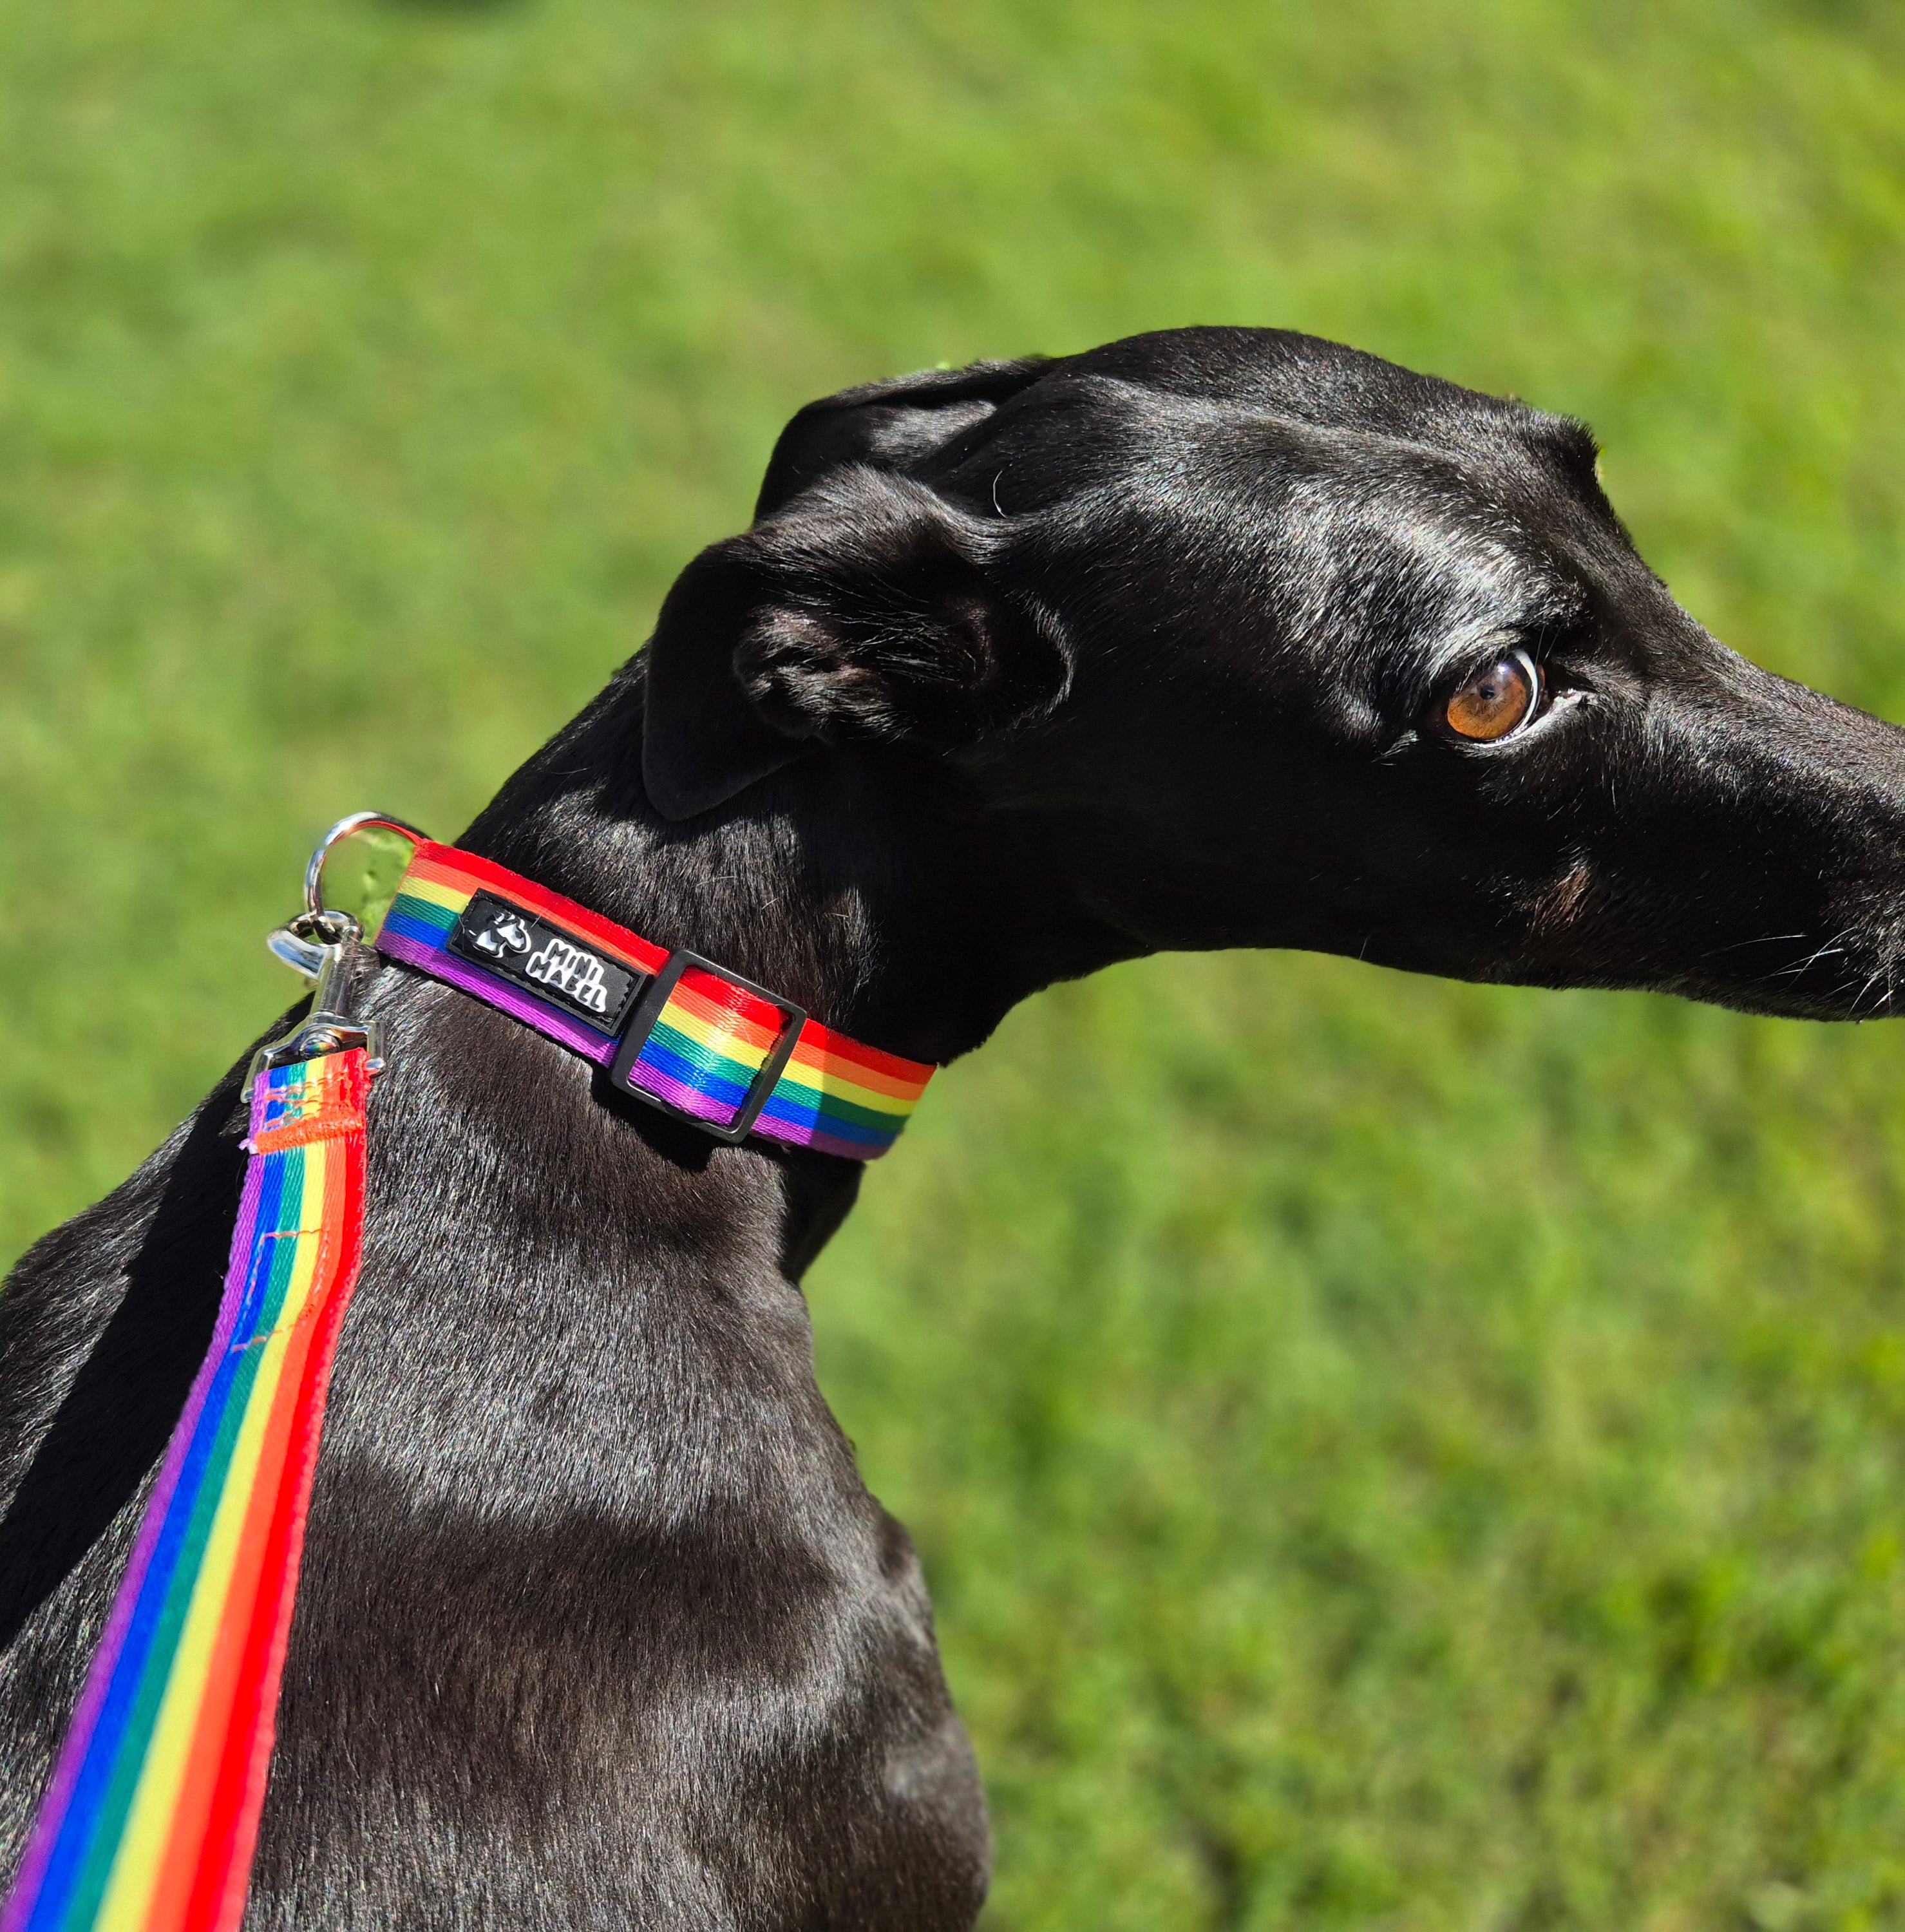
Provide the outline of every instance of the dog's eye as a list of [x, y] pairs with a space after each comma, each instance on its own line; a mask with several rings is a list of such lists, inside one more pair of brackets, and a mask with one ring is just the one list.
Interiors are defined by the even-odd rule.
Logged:
[[1446, 707], [1447, 722], [1458, 736], [1472, 741], [1488, 742], [1504, 739], [1524, 724], [1532, 716], [1541, 686], [1538, 670], [1526, 652], [1516, 650], [1504, 652], [1468, 678], [1450, 697]]

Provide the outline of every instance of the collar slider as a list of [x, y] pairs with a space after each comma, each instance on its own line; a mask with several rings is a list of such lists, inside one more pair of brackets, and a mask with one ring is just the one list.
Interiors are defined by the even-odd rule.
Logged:
[[[808, 1016], [806, 1010], [690, 950], [676, 949], [646, 987], [620, 1040], [610, 1074], [615, 1091], [630, 1094], [728, 1144], [738, 1143], [747, 1137], [771, 1097], [799, 1042]], [[777, 1010], [782, 1023], [738, 1102], [730, 1099], [736, 1089], [730, 1082], [710, 1083], [698, 1066], [694, 1041], [677, 1028], [673, 1020], [694, 1018], [694, 1007], [718, 1003], [730, 988]], [[719, 982], [716, 988], [681, 983], [690, 969]], [[724, 1121], [710, 1113], [731, 1105], [734, 1111]], [[670, 1062], [688, 1062], [678, 1070], [700, 1078], [685, 1081]]]

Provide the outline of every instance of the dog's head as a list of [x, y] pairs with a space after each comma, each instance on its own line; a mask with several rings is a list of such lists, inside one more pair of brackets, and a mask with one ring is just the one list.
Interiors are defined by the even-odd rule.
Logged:
[[1636, 553], [1597, 481], [1594, 442], [1582, 426], [1298, 334], [1226, 328], [1143, 336], [1068, 359], [982, 365], [854, 390], [803, 410], [781, 438], [752, 530], [702, 554], [670, 593], [648, 658], [644, 774], [656, 808], [678, 819], [734, 802], [783, 767], [850, 770], [960, 820], [1045, 928], [1046, 976], [1165, 946], [1302, 946], [1458, 977], [1658, 988], [1761, 1010], [1839, 1018], [1888, 1011], [1905, 877], [1905, 734], [1741, 659], [1683, 611]]

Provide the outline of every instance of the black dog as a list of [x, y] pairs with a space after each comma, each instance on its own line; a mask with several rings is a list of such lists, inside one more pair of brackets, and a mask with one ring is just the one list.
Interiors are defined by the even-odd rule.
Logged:
[[[1905, 736], [1742, 662], [1684, 615], [1635, 553], [1596, 482], [1594, 445], [1581, 427], [1300, 335], [1208, 328], [873, 386], [803, 410], [776, 448], [752, 530], [704, 553], [674, 586], [649, 650], [507, 785], [461, 842], [669, 946], [692, 946], [877, 1046], [940, 1062], [978, 1045], [1012, 1004], [1049, 982], [1164, 947], [1304, 946], [1470, 979], [1661, 988], [1766, 1012], [1848, 1018], [1888, 1010], [1905, 863]], [[373, 1098], [367, 1258], [338, 1359], [248, 1924], [291, 1927], [956, 1928], [972, 1922], [986, 1887], [987, 1831], [974, 1764], [940, 1680], [927, 1601], [905, 1534], [868, 1496], [814, 1382], [800, 1276], [853, 1202], [859, 1170], [824, 1155], [724, 1147], [605, 1090], [579, 1060], [457, 991], [367, 958], [358, 992], [385, 1022], [393, 1063]], [[209, 1333], [241, 1172], [235, 1075], [128, 1184], [34, 1248], [0, 1298], [0, 1852], [16, 1857], [159, 1454]]]

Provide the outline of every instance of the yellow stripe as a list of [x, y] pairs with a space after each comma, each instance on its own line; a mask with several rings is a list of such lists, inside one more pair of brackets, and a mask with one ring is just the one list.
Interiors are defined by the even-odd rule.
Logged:
[[458, 913], [466, 908], [474, 896], [473, 890], [467, 886], [460, 887], [422, 878], [413, 872], [406, 874], [398, 889], [397, 896], [417, 898]]
[[[136, 1789], [96, 1920], [97, 1932], [141, 1932], [151, 1906], [199, 1716], [199, 1706], [224, 1614], [242, 1528], [255, 1486], [262, 1441], [274, 1408], [291, 1330], [309, 1302], [321, 1243], [312, 1233], [299, 1238], [285, 1302], [268, 1340], [255, 1344], [262, 1352], [160, 1704]], [[306, 1147], [302, 1204], [322, 1201], [326, 1150], [321, 1142]]]
[[672, 1000], [663, 1015], [661, 1023], [743, 1065], [758, 1069], [766, 1057], [766, 1049], [746, 1040], [700, 1018]]

